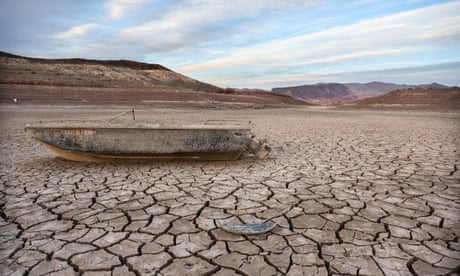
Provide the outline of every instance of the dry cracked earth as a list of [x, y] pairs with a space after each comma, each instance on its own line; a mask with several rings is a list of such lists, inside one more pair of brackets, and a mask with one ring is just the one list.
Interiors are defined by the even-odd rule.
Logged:
[[[0, 275], [341, 275], [458, 275], [460, 267], [460, 230], [459, 113], [360, 111], [340, 111], [316, 108], [249, 110], [146, 110], [138, 110], [138, 116], [158, 120], [183, 120], [224, 119], [250, 120], [256, 135], [267, 139], [274, 149], [269, 160], [244, 160], [229, 162], [79, 163], [60, 159], [34, 143], [23, 131], [24, 123], [39, 119], [64, 118], [104, 118], [121, 110], [114, 108], [11, 106], [1, 106], [0, 204]], [[278, 226], [268, 233], [257, 235], [239, 235], [227, 233], [218, 227], [225, 223], [253, 223], [267, 220], [278, 222]]]

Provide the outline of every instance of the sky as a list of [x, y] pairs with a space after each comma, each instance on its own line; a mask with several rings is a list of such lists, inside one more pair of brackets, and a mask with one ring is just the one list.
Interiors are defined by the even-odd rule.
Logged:
[[397, 83], [417, 84], [437, 82], [442, 84], [460, 86], [460, 1], [409, 0], [405, 1], [371, 0], [290, 0], [284, 1], [272, 0], [101, 0], [0, 0], [0, 51], [31, 57], [64, 58], [125, 59], [160, 64], [185, 75], [222, 87], [267, 89], [323, 82], [360, 82], [381, 81]]

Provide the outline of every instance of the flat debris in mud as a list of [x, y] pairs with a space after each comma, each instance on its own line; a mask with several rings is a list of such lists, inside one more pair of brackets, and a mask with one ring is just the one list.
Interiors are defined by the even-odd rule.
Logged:
[[244, 224], [225, 224], [220, 226], [220, 228], [228, 232], [236, 234], [246, 234], [251, 235], [264, 233], [272, 230], [277, 224], [278, 223], [269, 222], [264, 223]]

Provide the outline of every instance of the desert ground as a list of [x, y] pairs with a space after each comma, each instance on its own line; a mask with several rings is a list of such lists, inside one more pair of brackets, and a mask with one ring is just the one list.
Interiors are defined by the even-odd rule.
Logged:
[[[249, 159], [227, 162], [160, 161], [150, 162], [84, 163], [62, 160], [35, 143], [23, 130], [26, 124], [36, 120], [61, 119], [105, 119], [131, 108], [118, 106], [0, 105], [0, 275], [296, 275], [457, 275], [460, 270], [460, 180], [459, 164], [460, 132], [460, 112], [339, 110], [321, 107], [225, 110], [214, 109], [154, 108], [144, 105], [136, 108], [136, 117], [142, 119], [185, 122], [226, 119], [250, 122], [256, 136], [267, 140], [273, 150], [268, 160]], [[271, 232], [257, 235], [238, 235], [225, 232], [219, 226], [225, 223], [255, 223], [268, 220], [279, 223]]]

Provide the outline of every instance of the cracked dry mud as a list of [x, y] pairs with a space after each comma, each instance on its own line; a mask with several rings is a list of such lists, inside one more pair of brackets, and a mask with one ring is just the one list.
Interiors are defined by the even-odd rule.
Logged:
[[[2, 106], [1, 110], [0, 217], [0, 275], [317, 275], [457, 275], [460, 264], [460, 216], [459, 127], [460, 117], [459, 113], [340, 111], [319, 108], [262, 110], [140, 110], [138, 116], [157, 120], [236, 119], [250, 120], [258, 137], [265, 137], [273, 147], [272, 157], [267, 160], [243, 160], [231, 162], [78, 163], [60, 159], [34, 143], [23, 131], [24, 122], [40, 119], [61, 118], [104, 118], [119, 111], [99, 108], [20, 107]], [[217, 226], [223, 223], [254, 223], [268, 220], [276, 221], [279, 225], [269, 233], [251, 236], [226, 233]]]

